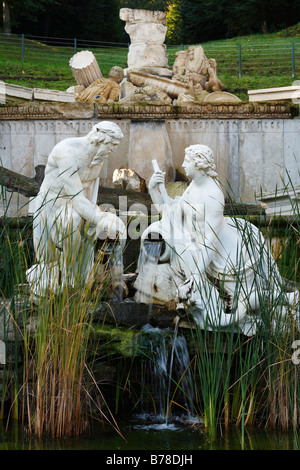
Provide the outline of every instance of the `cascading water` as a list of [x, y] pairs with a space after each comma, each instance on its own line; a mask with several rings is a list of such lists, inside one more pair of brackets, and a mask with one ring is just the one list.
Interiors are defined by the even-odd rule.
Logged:
[[161, 251], [162, 245], [161, 241], [153, 242], [155, 241], [144, 241], [142, 248], [140, 251], [137, 268], [139, 275], [140, 283], [142, 288], [138, 290], [135, 298], [136, 302], [141, 303], [148, 303], [150, 306], [153, 302], [153, 295], [154, 291], [153, 289], [155, 278], [156, 268]]
[[167, 405], [166, 416], [166, 425], [168, 422], [168, 420], [170, 412], [170, 393], [171, 389], [172, 377], [173, 367], [174, 353], [176, 346], [176, 341], [178, 337], [178, 329], [179, 317], [175, 317], [175, 326], [172, 348], [170, 361], [169, 374], [168, 388], [167, 397]]
[[120, 243], [115, 243], [111, 249], [111, 254], [109, 259], [109, 263], [111, 278], [113, 289], [113, 300], [123, 300], [123, 251], [122, 247]]
[[148, 390], [152, 398], [150, 403], [144, 401], [142, 405], [142, 413], [138, 416], [149, 422], [155, 421], [158, 425], [169, 426], [172, 401], [174, 391], [178, 384], [176, 395], [176, 402], [180, 403], [180, 408], [175, 407], [176, 415], [185, 418], [192, 417], [193, 399], [193, 393], [191, 373], [189, 369], [189, 355], [186, 341], [183, 335], [178, 335], [178, 321], [174, 332], [169, 329], [162, 329], [154, 327], [149, 324], [144, 327], [144, 334], [147, 344], [147, 359], [144, 360], [142, 373], [144, 390]]
[[[143, 389], [147, 390], [153, 398], [151, 402], [150, 408], [143, 404], [143, 411], [141, 416], [148, 420], [153, 418], [161, 424], [168, 426], [170, 417], [172, 393], [174, 392], [174, 384], [179, 383], [178, 390], [181, 390], [180, 395], [182, 409], [186, 410], [185, 414], [190, 415], [192, 410], [193, 398], [193, 393], [191, 375], [189, 368], [189, 355], [186, 341], [183, 335], [178, 335], [179, 316], [176, 321], [174, 330], [156, 328], [149, 324], [144, 327], [143, 341], [145, 350], [146, 359], [144, 360], [142, 373], [143, 381]], [[160, 255], [163, 243], [162, 241], [156, 241], [144, 240], [138, 261], [139, 287], [135, 298], [136, 302], [148, 304], [150, 310], [153, 302], [154, 288], [156, 269]]]
[[180, 381], [179, 385], [182, 391], [182, 405], [187, 412], [187, 416], [191, 417], [193, 412], [194, 390], [192, 376], [190, 368], [190, 359], [186, 340], [183, 335], [177, 335], [175, 340], [174, 357], [172, 373], [177, 379], [175, 380]]

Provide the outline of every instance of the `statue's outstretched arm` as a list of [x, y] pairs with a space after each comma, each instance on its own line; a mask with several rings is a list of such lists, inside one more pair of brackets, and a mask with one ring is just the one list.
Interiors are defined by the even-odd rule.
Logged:
[[90, 221], [94, 224], [97, 225], [101, 219], [102, 213], [98, 206], [90, 201], [85, 195], [84, 187], [80, 178], [77, 165], [72, 158], [67, 158], [65, 157], [57, 160], [59, 170], [59, 174], [58, 176], [59, 182], [58, 186], [60, 186], [58, 193], [58, 197], [60, 196], [67, 197], [73, 206], [83, 219]]

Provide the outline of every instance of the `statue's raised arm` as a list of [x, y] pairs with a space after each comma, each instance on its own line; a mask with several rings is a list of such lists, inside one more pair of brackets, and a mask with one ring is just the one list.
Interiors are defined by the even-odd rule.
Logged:
[[154, 159], [152, 162], [154, 173], [150, 179], [148, 187], [151, 198], [157, 209], [160, 213], [162, 210], [162, 206], [166, 204], [167, 205], [171, 203], [172, 201], [168, 195], [165, 186], [165, 175], [160, 169], [156, 160]]

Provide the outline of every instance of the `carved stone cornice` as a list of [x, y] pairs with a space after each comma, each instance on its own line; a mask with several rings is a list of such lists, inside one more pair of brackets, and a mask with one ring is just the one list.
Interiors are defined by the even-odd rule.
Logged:
[[178, 118], [207, 119], [244, 119], [281, 118], [290, 119], [299, 115], [299, 107], [290, 103], [248, 103], [188, 103], [185, 106], [160, 105], [155, 105], [147, 103], [127, 105], [120, 106], [116, 103], [110, 104], [96, 104], [95, 106], [98, 118], [104, 118], [118, 119], [122, 118], [133, 119], [174, 119]]
[[58, 119], [62, 120], [83, 119], [129, 119], [133, 120], [138, 119], [146, 120], [157, 119], [178, 119], [182, 118], [199, 119], [255, 119], [272, 118], [291, 119], [299, 115], [299, 106], [288, 102], [278, 102], [252, 103], [248, 102], [234, 103], [187, 103], [186, 106], [177, 106], [161, 104], [139, 103], [135, 103], [131, 105], [120, 105], [117, 103], [108, 104], [104, 103], [90, 103], [76, 102], [74, 103], [33, 103], [9, 104], [0, 106], [0, 120], [53, 120]]
[[44, 120], [67, 119], [89, 119], [93, 118], [95, 113], [93, 103], [27, 103], [21, 104], [9, 104], [0, 106], [0, 120]]

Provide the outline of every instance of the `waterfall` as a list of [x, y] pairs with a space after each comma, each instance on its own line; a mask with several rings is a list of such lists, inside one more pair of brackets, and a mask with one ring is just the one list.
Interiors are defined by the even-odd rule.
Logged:
[[178, 333], [179, 315], [175, 320], [175, 326], [172, 349], [171, 354], [170, 362], [169, 375], [168, 387], [167, 396], [167, 402], [166, 419], [166, 423], [167, 425], [168, 421], [170, 410], [170, 394], [172, 378], [173, 368], [174, 352], [176, 348], [176, 341], [178, 337]]
[[161, 420], [165, 413], [165, 399], [167, 384], [168, 349], [165, 335], [162, 329], [150, 327], [152, 325], [146, 325], [145, 329], [147, 329], [149, 337], [149, 358], [144, 362], [145, 372], [144, 376], [146, 380], [148, 379], [151, 385], [151, 393], [153, 394], [155, 407], [155, 413]]
[[174, 367], [172, 372], [179, 381], [180, 379], [180, 386], [183, 391], [183, 401], [182, 406], [187, 410], [187, 414], [191, 415], [193, 411], [194, 391], [194, 383], [190, 369], [190, 359], [188, 351], [187, 344], [185, 337], [179, 334], [176, 338], [176, 346], [174, 349], [174, 353], [175, 357], [174, 362]]
[[153, 303], [154, 285], [155, 278], [156, 272], [156, 268], [161, 251], [162, 245], [161, 241], [156, 242], [150, 241], [144, 241], [142, 245], [142, 249], [140, 251], [137, 268], [137, 272], [139, 273], [139, 287], [136, 294], [135, 298], [136, 302], [141, 303], [146, 303], [151, 305]]
[[[174, 382], [179, 384], [178, 390], [183, 390], [175, 395], [180, 395], [182, 409], [186, 409], [186, 414], [190, 414], [192, 410], [193, 396], [193, 391], [191, 373], [189, 367], [189, 355], [186, 341], [183, 335], [178, 335], [178, 330], [179, 316], [176, 320], [174, 332], [169, 329], [165, 329], [155, 328], [149, 324], [144, 327], [143, 344], [147, 358], [143, 364], [142, 378], [146, 390], [149, 386], [149, 391], [153, 398], [155, 417], [167, 426], [169, 419]], [[138, 265], [137, 269], [139, 282], [135, 298], [136, 302], [149, 304], [150, 309], [153, 302], [154, 286], [156, 272], [156, 268], [161, 251], [163, 243], [162, 241], [153, 241], [145, 240], [142, 244], [138, 261]]]
[[109, 258], [109, 262], [110, 272], [113, 289], [113, 300], [123, 300], [123, 251], [122, 247], [120, 243], [115, 243], [111, 250], [111, 254]]
[[145, 388], [149, 387], [153, 401], [150, 406], [144, 406], [142, 413], [148, 420], [153, 418], [153, 414], [148, 412], [153, 410], [153, 402], [154, 408], [155, 419], [165, 425], [169, 424], [171, 405], [170, 401], [174, 392], [175, 383], [179, 383], [178, 391], [176, 395], [176, 401], [179, 400], [181, 407], [179, 408], [175, 407], [176, 414], [182, 415], [182, 410], [185, 410], [184, 415], [191, 416], [193, 400], [192, 376], [189, 367], [189, 355], [186, 341], [183, 335], [178, 335], [178, 321], [174, 332], [169, 329], [162, 329], [153, 327], [149, 324], [144, 327], [145, 336], [147, 336], [148, 353], [147, 354], [148, 358], [144, 361], [143, 372], [143, 379]]

